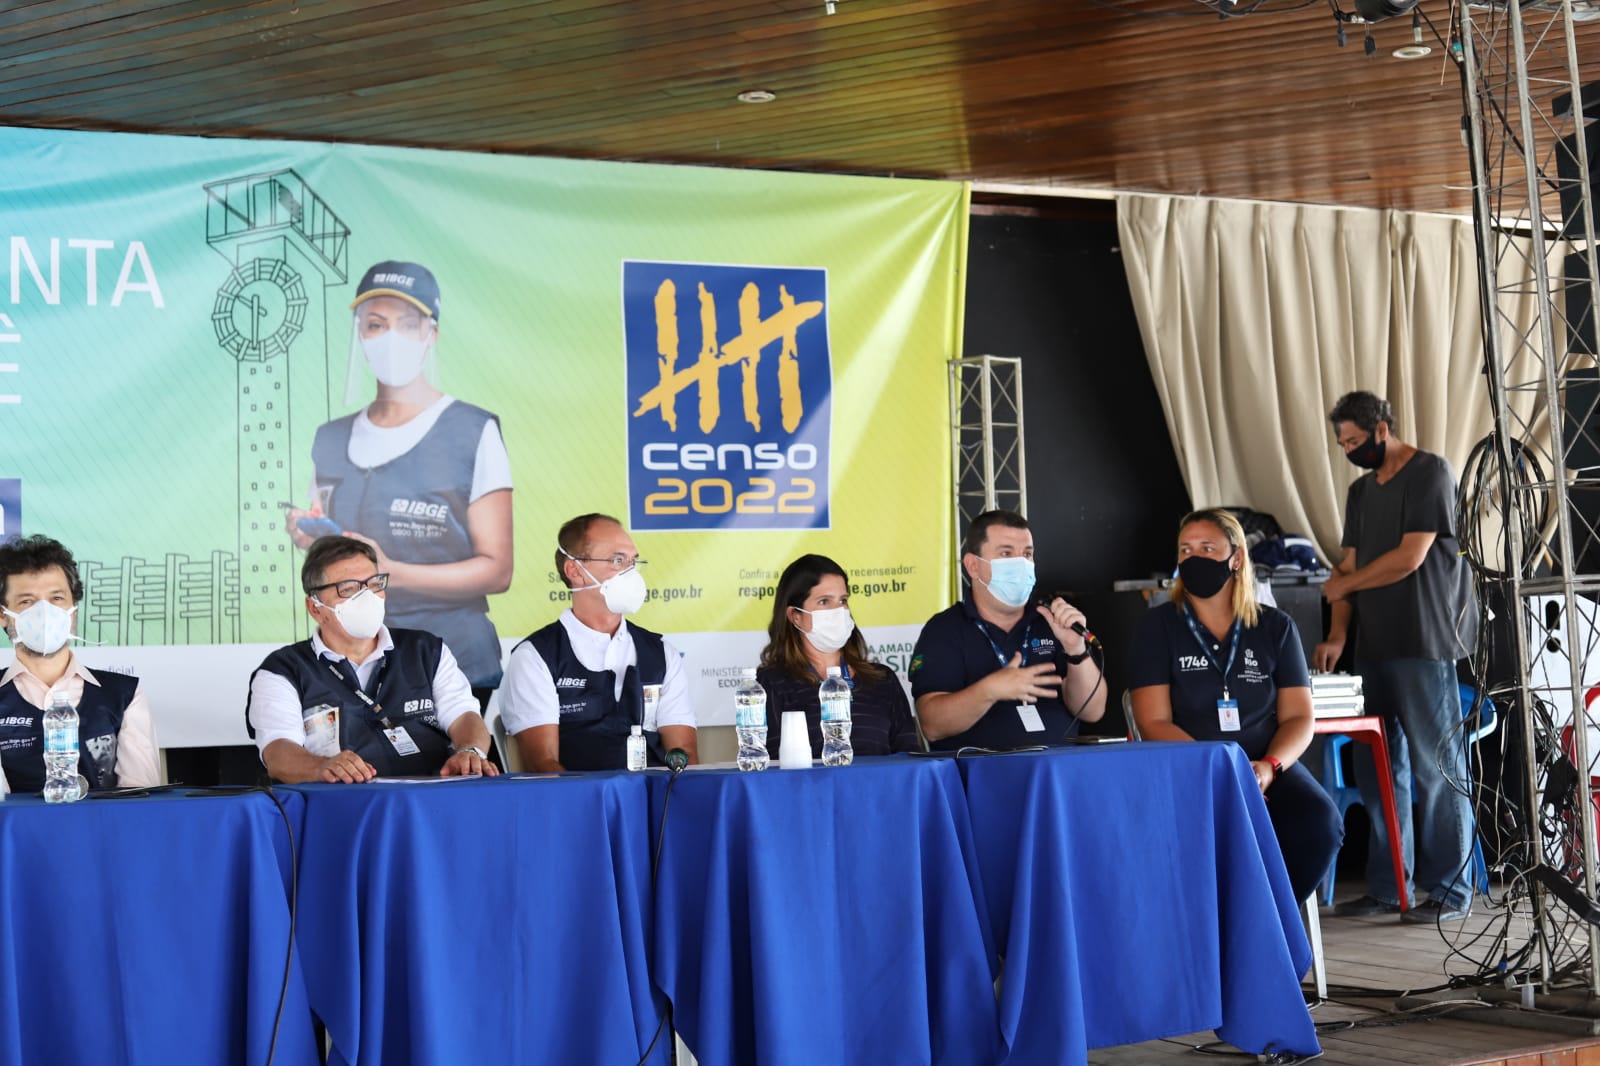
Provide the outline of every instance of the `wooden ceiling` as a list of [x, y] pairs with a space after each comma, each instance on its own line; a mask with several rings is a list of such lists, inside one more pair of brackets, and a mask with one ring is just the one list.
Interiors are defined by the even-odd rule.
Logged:
[[[1435, 40], [1432, 57], [1407, 62], [1388, 54], [1412, 38], [1409, 18], [1377, 25], [1378, 56], [1366, 59], [1358, 27], [1341, 50], [1327, 0], [1263, 0], [1246, 16], [1221, 19], [1198, 0], [840, 0], [830, 16], [822, 0], [468, 0], [449, 4], [404, 0], [207, 0], [200, 2], [14, 0], [0, 5], [0, 125], [343, 141], [559, 156], [964, 179], [993, 183], [1136, 190], [1426, 210], [1460, 210], [1469, 206], [1458, 78]], [[1422, 0], [1423, 10], [1447, 33], [1447, 0]], [[739, 104], [735, 95], [750, 88], [778, 94], [770, 104]]]

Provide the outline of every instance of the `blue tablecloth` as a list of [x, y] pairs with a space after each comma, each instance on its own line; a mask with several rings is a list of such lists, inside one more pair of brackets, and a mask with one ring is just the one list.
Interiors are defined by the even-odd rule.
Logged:
[[[1003, 1055], [995, 1010], [993, 947], [981, 918], [983, 909], [959, 775], [951, 761], [896, 757], [861, 759], [848, 769], [685, 772], [672, 785], [656, 897], [656, 978], [674, 1004], [674, 1024], [702, 1065], [773, 1063], [956, 1063], [973, 1066], [997, 1062]], [[669, 778], [649, 776], [653, 818], [660, 819]]]
[[[297, 786], [306, 798], [299, 942], [312, 1008], [327, 1026], [333, 1047], [330, 1062], [398, 1066], [462, 1062], [635, 1063], [649, 1045], [666, 1008], [649, 983], [649, 815], [645, 789], [639, 778], [606, 774], [553, 778], [514, 777], [435, 783]], [[671, 1034], [663, 1027], [650, 1061], [664, 1063], [670, 1059]]]
[[1005, 958], [999, 1018], [1015, 1064], [1084, 1062], [1089, 1049], [1210, 1029], [1247, 1052], [1320, 1050], [1298, 981], [1310, 964], [1310, 952], [1261, 794], [1241, 750], [1234, 744], [1144, 744], [962, 759], [971, 822], [994, 938]]
[[[36, 796], [10, 796], [0, 803], [0, 1065], [25, 1066], [53, 1063], [171, 1066], [175, 1063], [265, 1063], [283, 982], [289, 934], [287, 834], [281, 813], [267, 796], [185, 797], [169, 794], [136, 799], [92, 800], [48, 807]], [[305, 1066], [319, 1062], [299, 967], [292, 969], [277, 1042], [275, 1066]], [[300, 797], [280, 796], [296, 819]]]

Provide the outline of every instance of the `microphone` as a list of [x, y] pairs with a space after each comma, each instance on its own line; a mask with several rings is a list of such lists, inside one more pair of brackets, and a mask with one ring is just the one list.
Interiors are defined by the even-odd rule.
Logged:
[[667, 768], [674, 775], [681, 773], [688, 764], [688, 754], [680, 748], [674, 748], [667, 752], [665, 759]]
[[1104, 651], [1099, 639], [1080, 622], [1073, 622], [1070, 627], [1074, 632], [1083, 637], [1087, 644], [1094, 649]]

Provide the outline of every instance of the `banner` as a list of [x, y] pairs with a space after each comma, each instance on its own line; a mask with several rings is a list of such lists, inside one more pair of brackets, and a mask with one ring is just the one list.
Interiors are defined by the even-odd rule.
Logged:
[[[42, 532], [62, 540], [80, 560], [87, 589], [78, 622], [88, 664], [138, 672], [150, 692], [164, 746], [243, 743], [247, 677], [268, 650], [308, 633], [298, 568], [319, 516], [390, 546], [395, 558], [449, 567], [475, 554], [491, 560], [406, 591], [397, 562], [390, 613], [435, 610], [465, 669], [486, 678], [503, 650], [556, 617], [570, 598], [555, 569], [555, 533], [565, 519], [594, 510], [615, 515], [634, 533], [651, 593], [637, 619], [684, 650], [702, 724], [731, 723], [731, 680], [764, 646], [777, 574], [800, 553], [822, 552], [850, 572], [856, 616], [882, 658], [903, 672], [918, 625], [945, 604], [950, 464], [945, 362], [957, 354], [967, 215], [966, 187], [950, 183], [556, 160], [352, 146], [0, 129], [0, 428], [0, 536]], [[434, 298], [438, 330], [427, 351], [428, 383], [443, 396], [412, 444], [356, 462], [383, 419], [351, 301], [366, 274], [419, 305]], [[447, 489], [411, 491], [395, 471], [425, 469]]]

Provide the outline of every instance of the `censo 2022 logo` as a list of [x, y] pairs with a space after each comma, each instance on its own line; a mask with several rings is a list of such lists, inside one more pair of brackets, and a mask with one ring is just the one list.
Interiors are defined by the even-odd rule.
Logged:
[[629, 261], [623, 264], [623, 293], [627, 378], [630, 525], [643, 530], [765, 529], [828, 529], [832, 381], [827, 312], [827, 279], [825, 269]]

